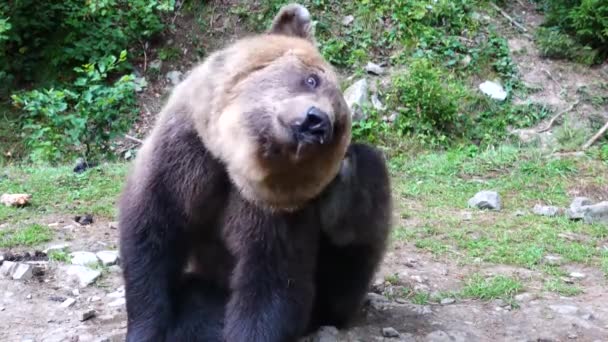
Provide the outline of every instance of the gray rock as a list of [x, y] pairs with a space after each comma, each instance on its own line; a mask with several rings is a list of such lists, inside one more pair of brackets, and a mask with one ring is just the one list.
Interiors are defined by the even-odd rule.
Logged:
[[119, 256], [118, 251], [106, 250], [95, 253], [97, 257], [101, 262], [102, 264], [106, 266], [110, 266], [116, 264], [118, 260]]
[[18, 265], [18, 263], [10, 261], [4, 261], [0, 267], [0, 275], [4, 276], [5, 277], [12, 277], [13, 274]]
[[33, 274], [33, 266], [28, 264], [20, 263], [19, 263], [12, 273], [12, 279], [15, 280], [28, 280], [32, 278]]
[[351, 111], [353, 117], [353, 121], [358, 121], [362, 120], [366, 118], [366, 114], [363, 110], [363, 106], [367, 105], [369, 102], [368, 91], [369, 89], [367, 81], [364, 77], [354, 83], [344, 91], [344, 96], [345, 100]]
[[546, 264], [556, 266], [561, 264], [562, 262], [562, 257], [560, 256], [551, 255], [547, 255], [543, 257], [543, 259]]
[[67, 298], [67, 299], [63, 301], [60, 305], [60, 307], [65, 308], [67, 308], [75, 304], [76, 300], [77, 299], [71, 298]]
[[389, 304], [390, 302], [387, 298], [381, 295], [374, 293], [368, 293], [366, 299], [366, 303], [371, 307], [376, 310], [382, 310], [385, 306]]
[[576, 314], [579, 312], [579, 308], [575, 306], [571, 305], [550, 305], [549, 308], [557, 313], [564, 315], [571, 315]]
[[586, 275], [580, 272], [572, 272], [568, 275], [572, 278], [577, 279], [583, 279], [587, 276]]
[[493, 301], [494, 305], [498, 306], [499, 307], [505, 307], [509, 306], [509, 303], [508, 303], [502, 299], [497, 299]]
[[338, 329], [332, 326], [324, 326], [319, 328], [319, 329], [313, 337], [312, 340], [314, 342], [336, 342], [338, 341], [337, 336], [339, 332]]
[[175, 70], [173, 71], [169, 71], [166, 75], [166, 79], [170, 81], [173, 86], [175, 86], [179, 84], [181, 82], [183, 74], [181, 71]]
[[43, 250], [44, 253], [47, 254], [50, 252], [55, 251], [60, 251], [66, 249], [70, 247], [70, 244], [68, 243], [60, 243], [62, 244], [58, 244], [52, 245]]
[[384, 68], [383, 68], [379, 65], [372, 62], [368, 62], [365, 67], [366, 72], [376, 75], [380, 75], [384, 74]]
[[97, 312], [93, 309], [87, 309], [89, 310], [85, 310], [79, 313], [79, 320], [81, 321], [85, 321], [94, 317], [95, 317], [96, 313]]
[[519, 302], [527, 302], [531, 301], [534, 297], [534, 295], [530, 293], [522, 293], [515, 296], [514, 297], [515, 300]]
[[134, 79], [135, 89], [136, 92], [141, 92], [147, 87], [148, 83], [145, 77], [141, 76], [143, 77], [137, 77]]
[[455, 299], [453, 298], [443, 298], [440, 302], [441, 305], [447, 305], [455, 303]]
[[484, 190], [479, 192], [467, 202], [470, 207], [475, 207], [481, 209], [501, 210], [501, 201], [500, 197], [498, 193], [494, 191], [488, 191]]
[[386, 109], [385, 107], [379, 99], [376, 93], [371, 96], [371, 101], [372, 105], [376, 110], [381, 111], [385, 110]]
[[120, 267], [121, 266], [115, 265], [113, 265], [108, 268], [108, 269], [111, 273], [115, 273], [120, 274], [122, 271]]
[[94, 265], [98, 263], [98, 261], [97, 257], [94, 253], [90, 252], [80, 251], [76, 251], [78, 252], [74, 252], [70, 253], [71, 261], [72, 265], [82, 265], [80, 266]]
[[503, 87], [499, 84], [495, 82], [489, 81], [485, 81], [479, 85], [479, 90], [480, 88], [481, 92], [493, 99], [501, 101], [505, 100], [507, 96], [507, 94]]
[[88, 267], [79, 265], [71, 265], [66, 267], [66, 274], [71, 277], [73, 277], [77, 279], [80, 287], [84, 287], [88, 286], [97, 280], [101, 276], [101, 272], [97, 270], [92, 269]]
[[537, 215], [550, 217], [554, 217], [558, 215], [561, 209], [555, 206], [548, 206], [536, 204], [533, 209], [533, 213]]
[[608, 201], [604, 201], [593, 205], [584, 206], [581, 208], [584, 212], [584, 222], [590, 224], [595, 223], [599, 223], [608, 224]]
[[149, 69], [153, 71], [159, 72], [161, 70], [162, 66], [162, 60], [158, 59], [157, 59], [153, 61], [149, 64]]
[[386, 328], [382, 328], [382, 334], [384, 337], [391, 338], [397, 338], [400, 336], [399, 332], [395, 329], [391, 327], [384, 327]]
[[353, 15], [348, 15], [343, 17], [341, 23], [345, 26], [349, 26], [354, 20], [355, 19]]
[[119, 298], [113, 301], [108, 304], [109, 307], [115, 307], [122, 306], [126, 304], [126, 299], [124, 298]]

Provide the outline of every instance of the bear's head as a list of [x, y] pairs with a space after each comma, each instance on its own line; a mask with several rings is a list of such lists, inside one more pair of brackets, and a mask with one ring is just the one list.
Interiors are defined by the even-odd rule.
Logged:
[[351, 114], [340, 90], [338, 77], [332, 67], [322, 57], [316, 46], [308, 10], [300, 5], [292, 4], [283, 7], [276, 16], [268, 32], [242, 39], [211, 55], [198, 72], [206, 75], [206, 84], [201, 86], [206, 90], [211, 111], [201, 105], [201, 113], [194, 112], [197, 129], [208, 149], [226, 165], [229, 176], [245, 198], [267, 208], [278, 210], [290, 210], [298, 208], [321, 192], [337, 174], [351, 138]]

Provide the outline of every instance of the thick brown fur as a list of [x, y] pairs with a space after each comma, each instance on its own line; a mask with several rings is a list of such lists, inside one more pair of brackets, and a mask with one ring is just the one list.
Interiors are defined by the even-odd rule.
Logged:
[[[383, 253], [390, 221], [390, 188], [385, 163], [379, 152], [369, 146], [350, 144], [350, 114], [339, 90], [336, 75], [314, 46], [308, 11], [298, 5], [288, 5], [278, 13], [268, 33], [243, 39], [213, 54], [175, 89], [139, 152], [119, 202], [120, 245], [126, 294], [128, 322], [127, 341], [292, 341], [320, 324], [342, 325], [348, 322], [358, 306]], [[312, 105], [327, 114], [332, 128], [331, 138], [318, 144], [302, 144], [291, 135], [290, 127], [298, 124]], [[304, 83], [315, 74], [314, 89]]]

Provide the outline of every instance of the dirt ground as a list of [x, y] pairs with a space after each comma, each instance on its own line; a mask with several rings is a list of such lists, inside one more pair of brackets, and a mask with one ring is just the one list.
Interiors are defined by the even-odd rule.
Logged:
[[[543, 291], [540, 284], [543, 274], [526, 269], [505, 266], [481, 264], [462, 266], [447, 258], [438, 258], [409, 244], [400, 243], [391, 247], [380, 270], [372, 293], [354, 327], [344, 331], [325, 329], [314, 338], [319, 341], [574, 341], [608, 341], [608, 287], [605, 276], [597, 269], [576, 265], [565, 266], [570, 271], [577, 271], [585, 274], [579, 285], [584, 289], [583, 293], [572, 297], [564, 297]], [[104, 269], [102, 277], [93, 285], [82, 288], [65, 273], [65, 263], [38, 261], [43, 270], [42, 274], [24, 282], [0, 277], [0, 341], [14, 342], [35, 341], [53, 342], [100, 341], [123, 341], [126, 328], [126, 319], [119, 267]], [[579, 67], [567, 62], [546, 60], [539, 57], [533, 42], [512, 30], [509, 45], [519, 66], [523, 81], [540, 89], [521, 101], [538, 102], [553, 106], [557, 111], [565, 109], [579, 97], [578, 87], [608, 81], [608, 64], [592, 69]], [[402, 299], [392, 300], [377, 293], [390, 293], [393, 287], [421, 288], [433, 292], [456, 290], [462, 287], [463, 276], [477, 270], [483, 274], [513, 274], [529, 280], [526, 292], [515, 297], [520, 307], [514, 308], [501, 301], [458, 300], [448, 304], [416, 305]], [[95, 252], [106, 249], [116, 249], [118, 231], [107, 222], [102, 221], [86, 226], [80, 226], [72, 222], [70, 217], [48, 217], [42, 224], [50, 224], [57, 233], [57, 240], [47, 244], [68, 243], [71, 251], [84, 251]], [[149, 126], [149, 114], [157, 111], [163, 98], [160, 94], [165, 85], [159, 82], [151, 85], [141, 97], [149, 103], [142, 106], [148, 114], [142, 118], [142, 130]], [[531, 9], [516, 5], [508, 10], [529, 28], [537, 27], [542, 20]], [[383, 278], [398, 273], [401, 284], [385, 284]], [[593, 111], [602, 116], [602, 110], [580, 106], [573, 111], [580, 114]], [[60, 305], [68, 298], [75, 298], [75, 303], [67, 308]], [[398, 336], [388, 338], [386, 328], [392, 328], [398, 332]], [[94, 309], [94, 316], [82, 321], [83, 314]]]

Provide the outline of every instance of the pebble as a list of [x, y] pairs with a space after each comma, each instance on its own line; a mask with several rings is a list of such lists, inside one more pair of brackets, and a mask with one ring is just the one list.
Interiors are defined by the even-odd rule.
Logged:
[[582, 273], [578, 272], [572, 272], [568, 275], [571, 277], [577, 279], [582, 279], [586, 277], [586, 275]]
[[501, 200], [499, 195], [497, 192], [484, 190], [479, 192], [467, 202], [470, 207], [475, 207], [480, 209], [501, 210]]
[[547, 255], [543, 257], [543, 259], [546, 264], [556, 266], [561, 264], [562, 262], [562, 257], [560, 256], [551, 255]]
[[381, 75], [384, 73], [384, 69], [379, 65], [372, 62], [368, 62], [365, 67], [365, 69], [368, 73], [376, 75]]
[[76, 251], [78, 252], [74, 252], [70, 253], [71, 261], [72, 265], [79, 265], [84, 266], [97, 264], [98, 260], [96, 255], [94, 253], [90, 252], [80, 251]]
[[90, 309], [88, 310], [87, 310], [80, 312], [79, 316], [79, 320], [81, 321], [85, 321], [92, 318], [96, 315], [96, 311], [94, 309]]
[[175, 70], [173, 71], [169, 71], [166, 75], [166, 79], [170, 81], [173, 86], [175, 86], [179, 84], [181, 82], [183, 74], [181, 71]]
[[76, 265], [72, 265], [67, 267], [66, 273], [70, 276], [77, 277], [80, 287], [84, 287], [88, 286], [98, 279], [101, 275], [101, 272], [90, 268], [85, 266]]
[[66, 298], [60, 305], [60, 307], [65, 308], [67, 308], [75, 304], [76, 300], [77, 299], [71, 298]]
[[343, 17], [341, 23], [345, 26], [349, 26], [354, 20], [355, 19], [353, 15], [348, 15]]
[[441, 305], [447, 305], [455, 303], [455, 299], [453, 298], [443, 298], [440, 302]]
[[571, 305], [550, 305], [549, 308], [557, 313], [567, 315], [575, 314], [579, 311], [578, 307]]
[[495, 82], [489, 81], [485, 81], [479, 85], [479, 88], [483, 93], [496, 100], [503, 101], [507, 98], [507, 93], [501, 85]]
[[382, 328], [382, 335], [385, 337], [392, 338], [396, 338], [400, 336], [399, 332], [393, 328], [391, 327], [384, 327], [386, 328]]
[[33, 267], [32, 265], [20, 263], [19, 265], [18, 263], [12, 274], [12, 279], [15, 280], [28, 280], [32, 278], [33, 274]]
[[533, 209], [533, 213], [537, 215], [550, 217], [554, 217], [558, 215], [561, 209], [555, 206], [548, 206], [542, 205], [536, 204]]
[[102, 264], [106, 266], [110, 266], [116, 264], [118, 260], [119, 256], [118, 251], [106, 250], [95, 253], [97, 257], [101, 262]]
[[382, 310], [385, 306], [385, 305], [389, 304], [389, 300], [385, 297], [381, 295], [371, 292], [373, 293], [368, 293], [367, 296], [366, 301], [369, 306], [376, 310]]

